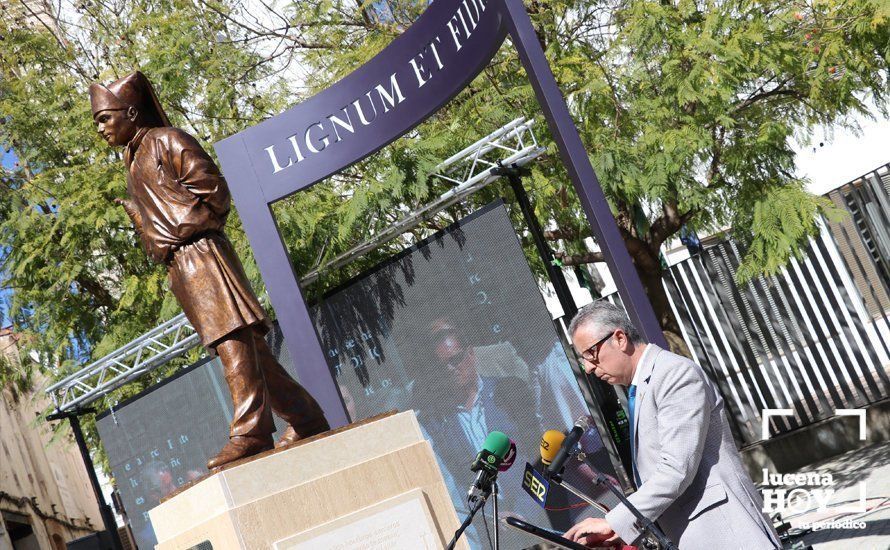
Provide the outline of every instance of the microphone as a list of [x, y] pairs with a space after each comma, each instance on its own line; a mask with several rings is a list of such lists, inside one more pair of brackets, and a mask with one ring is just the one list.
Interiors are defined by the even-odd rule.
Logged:
[[585, 426], [590, 426], [587, 417], [581, 417], [568, 435], [558, 430], [548, 430], [542, 436], [540, 447], [541, 462], [547, 467], [542, 474], [536, 470], [528, 463], [522, 488], [543, 508], [552, 483], [558, 485], [604, 513], [608, 513], [608, 509], [560, 477], [562, 471], [566, 462], [570, 457], [581, 436], [586, 432]]
[[471, 471], [477, 472], [477, 476], [468, 492], [469, 500], [474, 501], [481, 497], [487, 498], [492, 489], [492, 485], [497, 477], [499, 469], [510, 451], [511, 441], [506, 435], [498, 431], [493, 431], [486, 438], [482, 448], [477, 455], [471, 467]]
[[[527, 462], [522, 483], [522, 487], [529, 496], [544, 509], [551, 481], [551, 477], [546, 469], [539, 471]], [[542, 436], [540, 443], [540, 450], [541, 460], [545, 467], [550, 465], [565, 439], [565, 435], [557, 430], [548, 430]], [[554, 480], [558, 485], [559, 480]]]
[[[457, 530], [445, 550], [453, 550], [457, 541], [471, 523], [474, 516], [484, 505], [490, 495], [495, 492], [494, 506], [495, 528], [495, 541], [498, 536], [497, 526], [498, 510], [496, 487], [495, 482], [499, 471], [505, 471], [515, 459], [515, 445], [504, 433], [497, 431], [489, 433], [471, 466], [471, 470], [477, 472], [477, 476], [468, 492], [468, 503], [472, 503], [468, 515]], [[509, 461], [504, 467], [505, 458]], [[513, 456], [507, 456], [512, 452]]]
[[517, 450], [515, 442], [511, 438], [509, 449], [498, 469], [499, 472], [504, 472], [508, 470], [514, 463], [517, 456]]
[[547, 430], [542, 436], [540, 444], [540, 453], [542, 462], [546, 466], [550, 465], [561, 447], [566, 436], [563, 432], [556, 430]]
[[567, 435], [562, 442], [556, 455], [548, 466], [548, 472], [551, 476], [560, 474], [569, 458], [582, 437], [590, 427], [590, 418], [585, 415], [580, 417]]

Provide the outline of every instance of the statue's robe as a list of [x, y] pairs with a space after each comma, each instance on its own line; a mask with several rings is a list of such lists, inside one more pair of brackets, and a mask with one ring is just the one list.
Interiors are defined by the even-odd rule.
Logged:
[[231, 199], [225, 180], [208, 154], [194, 138], [182, 130], [171, 127], [141, 128], [125, 149], [125, 160], [127, 168], [127, 190], [130, 200], [125, 207], [150, 258], [167, 266], [171, 288], [190, 322], [198, 332], [204, 345], [211, 348], [221, 339], [233, 332], [252, 325], [265, 333], [269, 328], [266, 315], [251, 287], [238, 257], [223, 230], [230, 209]]

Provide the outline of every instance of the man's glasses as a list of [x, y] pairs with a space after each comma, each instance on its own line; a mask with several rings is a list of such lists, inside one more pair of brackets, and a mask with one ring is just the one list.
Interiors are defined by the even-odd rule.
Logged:
[[599, 350], [602, 344], [611, 338], [616, 333], [613, 331], [592, 345], [581, 353], [582, 358], [588, 361], [593, 363], [597, 362], [598, 358]]
[[469, 346], [462, 346], [461, 351], [457, 352], [447, 359], [439, 361], [449, 370], [456, 370], [458, 365], [465, 360], [470, 349]]

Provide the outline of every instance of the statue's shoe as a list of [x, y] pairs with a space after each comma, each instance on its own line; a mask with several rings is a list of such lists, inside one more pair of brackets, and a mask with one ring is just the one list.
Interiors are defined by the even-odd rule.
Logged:
[[299, 432], [291, 425], [288, 426], [282, 436], [275, 444], [276, 448], [284, 447], [306, 438], [323, 433], [331, 429], [326, 419], [322, 418], [320, 422], [317, 422], [306, 428], [301, 428]]
[[217, 455], [208, 461], [207, 468], [211, 470], [221, 467], [237, 460], [255, 455], [273, 448], [273, 444], [271, 436], [231, 436], [229, 441]]

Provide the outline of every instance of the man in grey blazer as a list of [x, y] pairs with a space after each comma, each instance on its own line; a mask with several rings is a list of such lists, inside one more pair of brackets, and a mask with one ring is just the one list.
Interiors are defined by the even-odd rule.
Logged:
[[[776, 531], [762, 512], [762, 500], [744, 469], [726, 418], [724, 401], [714, 384], [699, 365], [688, 359], [644, 341], [622, 310], [606, 302], [596, 302], [581, 309], [569, 327], [574, 346], [582, 358], [585, 371], [611, 384], [628, 386], [634, 478], [639, 489], [628, 499], [646, 518], [657, 522], [666, 535], [682, 550], [702, 549], [715, 550], [743, 549], [750, 550], [781, 548]], [[573, 527], [564, 536], [583, 544], [593, 544], [604, 539], [614, 543], [619, 539], [631, 544], [642, 534], [636, 517], [623, 505], [619, 505], [603, 518], [588, 518]]]

